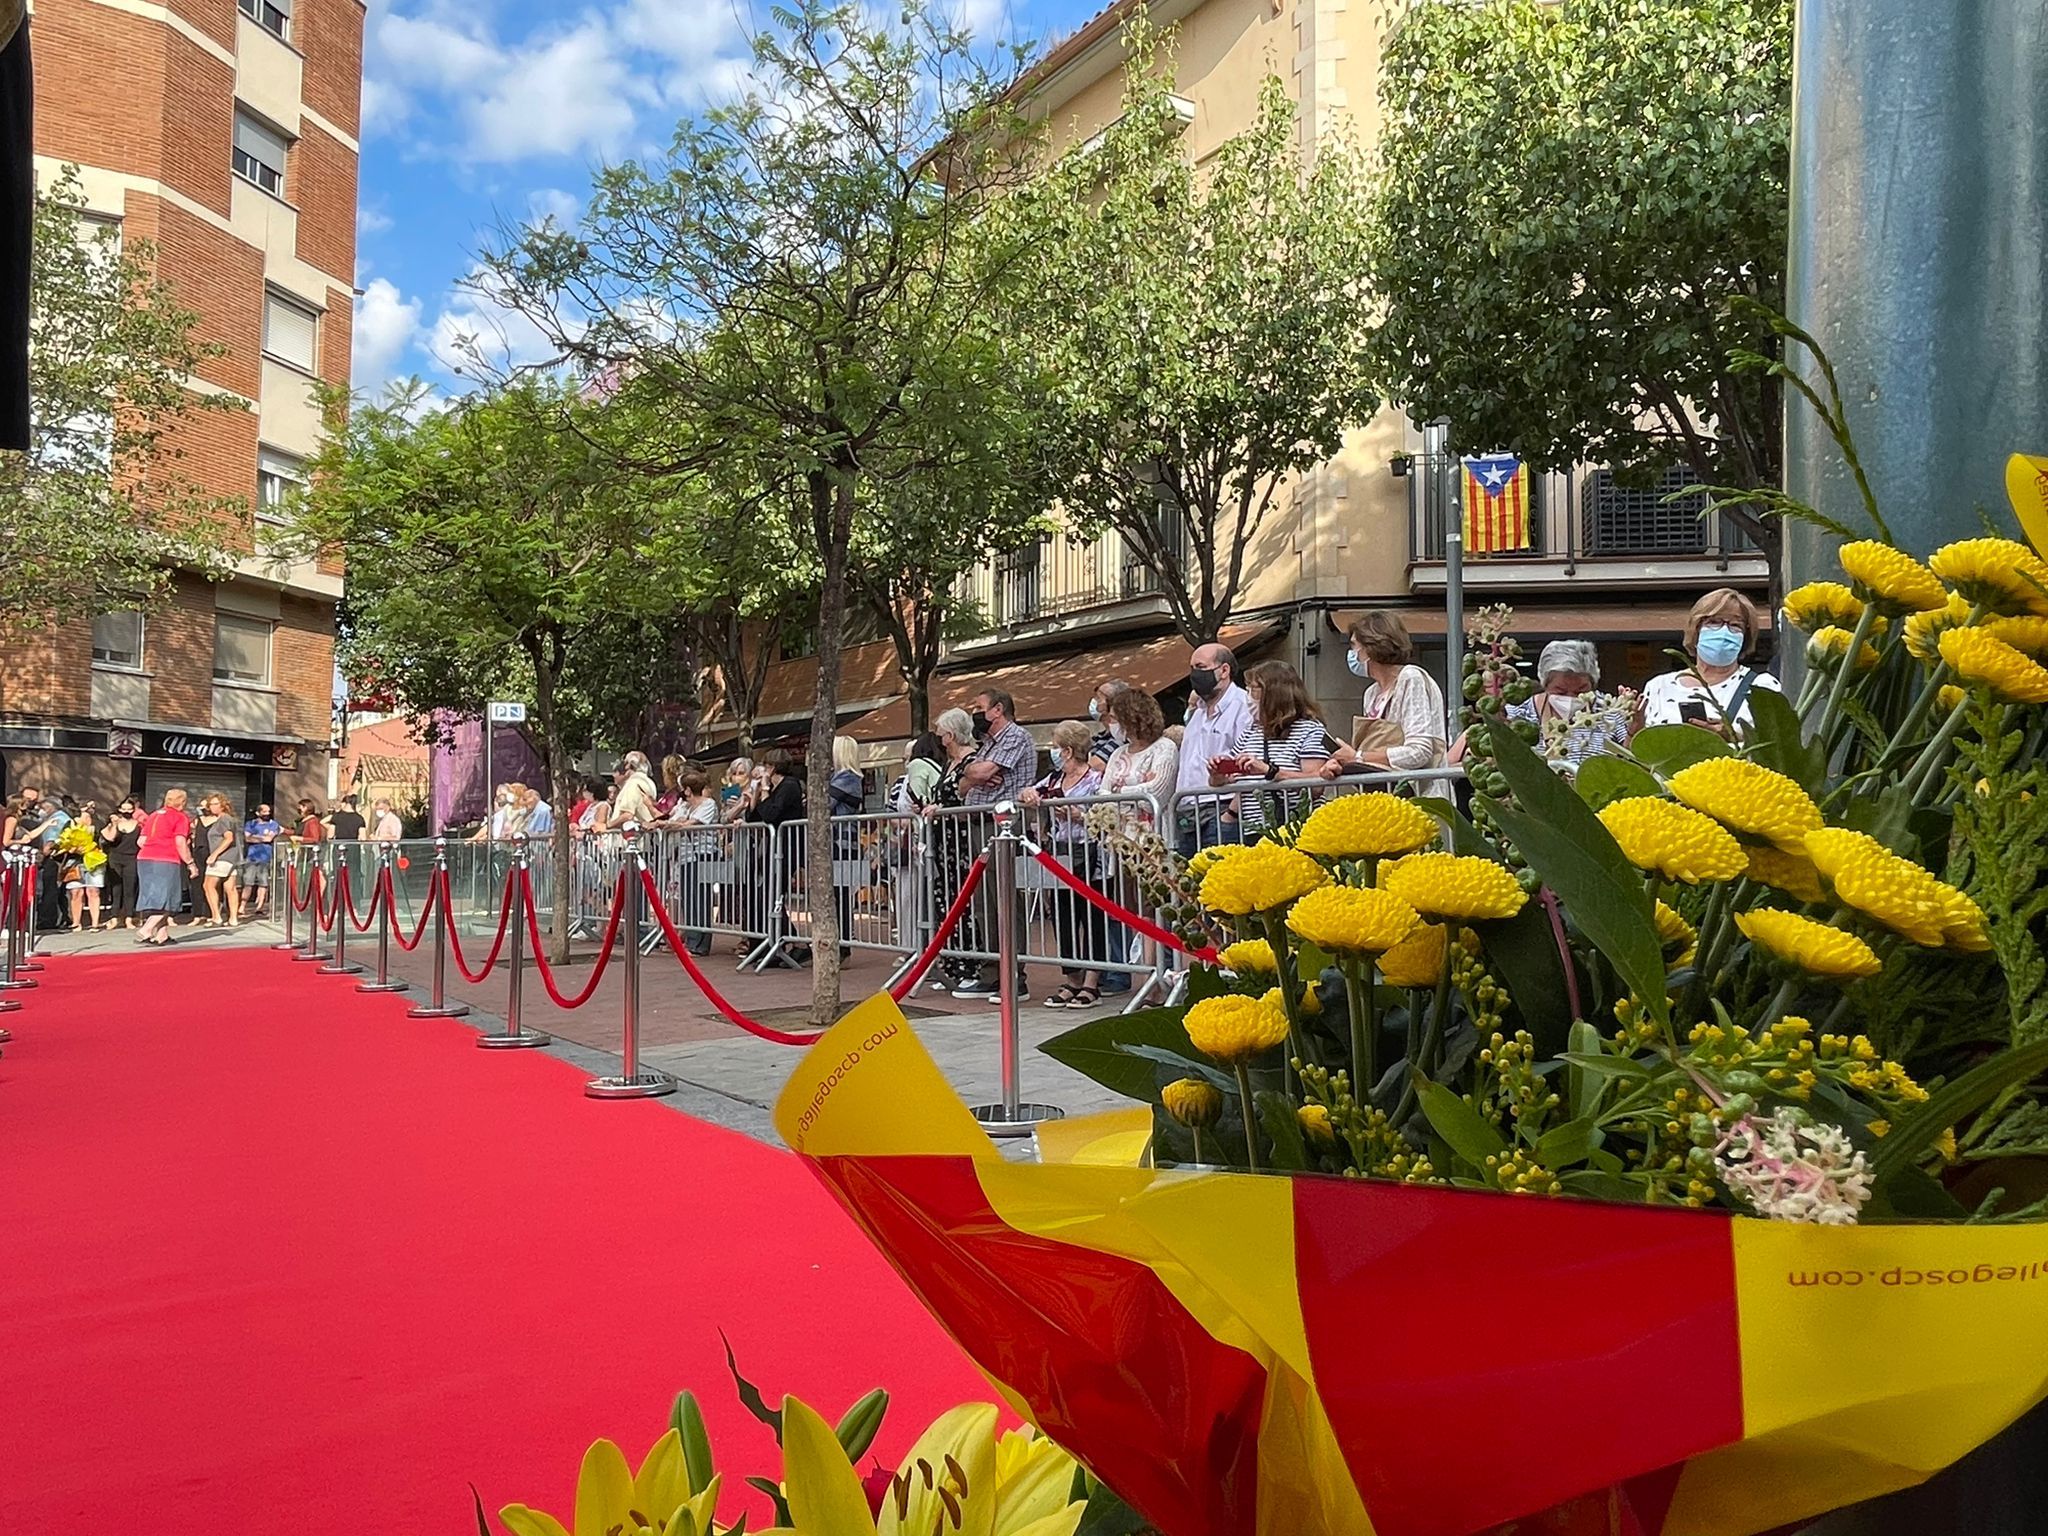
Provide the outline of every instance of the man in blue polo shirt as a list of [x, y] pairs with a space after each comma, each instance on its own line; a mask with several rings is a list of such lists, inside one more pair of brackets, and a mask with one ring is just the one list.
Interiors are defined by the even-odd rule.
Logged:
[[245, 856], [240, 872], [244, 895], [241, 910], [245, 917], [260, 918], [266, 916], [274, 866], [274, 844], [283, 831], [281, 824], [274, 819], [272, 806], [266, 803], [257, 805], [255, 814], [244, 825]]

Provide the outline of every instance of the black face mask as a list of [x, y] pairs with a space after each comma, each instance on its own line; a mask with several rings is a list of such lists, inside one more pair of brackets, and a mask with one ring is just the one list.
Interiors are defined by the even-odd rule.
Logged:
[[991, 721], [985, 712], [977, 710], [971, 714], [971, 723], [974, 736], [978, 740], [986, 739], [990, 733], [991, 727]]
[[1198, 696], [1204, 699], [1210, 698], [1217, 692], [1219, 685], [1219, 675], [1216, 669], [1196, 666], [1190, 669], [1189, 678], [1192, 690]]

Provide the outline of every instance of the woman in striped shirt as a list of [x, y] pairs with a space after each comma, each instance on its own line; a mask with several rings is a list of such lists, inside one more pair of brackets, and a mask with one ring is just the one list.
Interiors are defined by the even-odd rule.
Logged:
[[[1298, 672], [1285, 662], [1267, 661], [1249, 668], [1245, 679], [1254, 718], [1235, 743], [1233, 757], [1212, 762], [1211, 781], [1219, 784], [1247, 778], [1286, 779], [1317, 776], [1332, 752], [1332, 742]], [[1266, 829], [1269, 808], [1286, 820], [1309, 802], [1310, 789], [1242, 792], [1238, 808], [1240, 832], [1247, 840]]]

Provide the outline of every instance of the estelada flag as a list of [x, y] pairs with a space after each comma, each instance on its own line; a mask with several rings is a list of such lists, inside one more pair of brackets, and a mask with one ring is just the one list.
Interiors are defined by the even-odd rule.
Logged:
[[1529, 519], [1529, 471], [1515, 455], [1501, 453], [1462, 459], [1461, 499], [1464, 510], [1464, 539], [1467, 552], [1481, 554], [1526, 550], [1532, 547]]
[[1751, 1536], [1920, 1481], [1984, 1442], [2048, 1394], [2048, 1226], [1817, 1227], [1684, 1210], [1303, 1175], [1290, 1177], [1132, 1167], [1139, 1118], [1127, 1112], [1040, 1142], [1068, 1164], [1011, 1164], [981, 1132], [888, 997], [859, 1006], [808, 1051], [777, 1103], [775, 1123], [1002, 1395], [1169, 1536]]

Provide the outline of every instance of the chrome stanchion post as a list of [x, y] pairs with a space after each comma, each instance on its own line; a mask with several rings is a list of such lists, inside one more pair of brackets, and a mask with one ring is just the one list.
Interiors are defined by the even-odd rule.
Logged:
[[625, 971], [623, 985], [621, 1070], [618, 1076], [594, 1078], [585, 1085], [586, 1096], [603, 1099], [652, 1097], [675, 1092], [676, 1081], [665, 1073], [641, 1071], [638, 1059], [638, 1038], [640, 1001], [641, 941], [645, 900], [644, 861], [638, 826], [629, 822], [624, 829], [625, 849], [619, 878], [625, 881], [619, 943]]
[[[317, 974], [328, 975], [361, 974], [363, 967], [348, 960], [346, 953], [348, 936], [351, 923], [350, 898], [346, 881], [346, 872], [349, 862], [346, 851], [337, 854], [336, 896], [332, 956], [331, 960], [319, 968]], [[372, 901], [373, 909], [379, 897], [373, 889]]]
[[[300, 859], [300, 847], [296, 844], [287, 844], [283, 850], [282, 870], [283, 924], [283, 940], [268, 947], [281, 952], [296, 949], [294, 885]], [[277, 884], [275, 869], [273, 875], [273, 887]], [[274, 888], [272, 894], [274, 898], [281, 893]]]
[[[33, 979], [18, 976], [16, 969], [19, 942], [18, 921], [19, 859], [14, 849], [0, 850], [0, 894], [4, 894], [6, 923], [5, 942], [0, 944], [0, 1013], [19, 1011], [23, 1004], [17, 999], [5, 996], [6, 992], [34, 987], [38, 984]], [[9, 1032], [0, 1029], [0, 1045], [11, 1039]]]
[[425, 1018], [463, 1017], [470, 1011], [466, 1004], [449, 1004], [445, 996], [447, 936], [454, 919], [452, 889], [447, 858], [445, 837], [436, 836], [431, 891], [438, 891], [443, 906], [434, 925], [434, 941], [431, 988], [429, 1002], [408, 1009], [408, 1017]]
[[16, 882], [19, 888], [17, 914], [24, 933], [16, 969], [20, 972], [39, 972], [46, 969], [37, 957], [39, 892], [42, 862], [42, 855], [33, 846], [21, 849], [21, 863]]
[[551, 1036], [542, 1032], [524, 1030], [521, 1023], [526, 919], [525, 893], [528, 880], [529, 862], [526, 835], [515, 834], [515, 869], [508, 903], [509, 907], [506, 962], [509, 966], [505, 1029], [502, 1033], [484, 1033], [477, 1037], [476, 1044], [481, 1048], [500, 1049], [532, 1048], [551, 1044]]
[[372, 981], [359, 983], [355, 990], [365, 993], [395, 993], [407, 990], [409, 984], [405, 980], [390, 978], [389, 967], [391, 931], [395, 917], [395, 869], [392, 844], [379, 843], [377, 893], [372, 902], [381, 902], [381, 915], [377, 924], [375, 977]]
[[312, 866], [307, 873], [308, 907], [309, 914], [302, 951], [293, 957], [295, 962], [326, 962], [329, 957], [320, 951], [320, 909], [325, 872], [321, 867], [325, 857], [322, 850], [333, 845], [324, 843], [315, 845], [311, 860]]
[[992, 888], [996, 914], [999, 987], [1001, 1103], [976, 1106], [970, 1111], [981, 1127], [992, 1136], [1015, 1137], [1030, 1134], [1037, 1124], [1063, 1117], [1063, 1111], [1054, 1106], [1021, 1101], [1021, 1058], [1017, 990], [1019, 956], [1016, 808], [1007, 801], [995, 807], [996, 830], [989, 847], [990, 864], [984, 876]]

